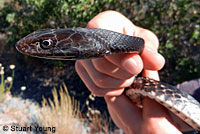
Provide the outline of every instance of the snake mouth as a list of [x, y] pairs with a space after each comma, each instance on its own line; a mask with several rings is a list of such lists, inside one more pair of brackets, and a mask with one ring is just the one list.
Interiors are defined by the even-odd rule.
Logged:
[[27, 49], [28, 49], [27, 45], [24, 45], [24, 39], [22, 39], [18, 41], [15, 45], [16, 48], [20, 53], [25, 54]]

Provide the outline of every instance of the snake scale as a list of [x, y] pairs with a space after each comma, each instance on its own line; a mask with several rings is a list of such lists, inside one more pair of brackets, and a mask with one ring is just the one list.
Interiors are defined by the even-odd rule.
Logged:
[[[144, 47], [144, 41], [142, 38], [130, 36], [119, 33], [113, 31], [102, 29], [73, 28], [68, 28], [66, 29], [43, 29], [32, 33], [23, 38], [17, 42], [16, 46], [17, 50], [24, 54], [36, 57], [49, 59], [62, 60], [76, 60], [83, 59], [96, 58], [106, 56], [111, 54], [116, 53], [128, 52], [142, 54]], [[179, 90], [172, 86], [165, 83], [161, 82], [148, 78], [140, 77], [136, 77], [134, 81], [131, 86], [126, 88], [125, 93], [133, 102], [137, 102], [140, 97], [146, 96], [156, 101], [168, 109], [172, 113], [178, 117], [187, 124], [194, 129], [200, 131], [200, 103], [191, 96], [183, 91]]]

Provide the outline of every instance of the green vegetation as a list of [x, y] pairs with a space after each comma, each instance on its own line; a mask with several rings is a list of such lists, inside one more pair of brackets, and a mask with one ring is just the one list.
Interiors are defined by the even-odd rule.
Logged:
[[6, 33], [8, 41], [8, 45], [15, 44], [16, 41], [27, 34], [35, 30], [42, 28], [55, 28], [78, 27], [85, 27], [89, 20], [100, 12], [110, 9], [119, 11], [130, 19], [136, 24], [142, 27], [152, 30], [159, 37], [160, 43], [160, 47], [159, 51], [166, 57], [166, 65], [162, 71], [160, 72], [162, 80], [171, 83], [175, 83], [200, 77], [200, 38], [200, 12], [199, 14], [200, 4], [199, 0], [195, 0], [191, 1], [187, 0], [181, 0], [171, 1], [165, 0], [161, 1], [155, 0], [145, 1], [137, 0], [133, 1], [113, 0], [103, 0], [99, 1], [89, 0], [58, 0], [54, 1], [50, 0], [10, 0], [10, 2], [5, 4], [0, 10], [0, 30], [2, 33]]

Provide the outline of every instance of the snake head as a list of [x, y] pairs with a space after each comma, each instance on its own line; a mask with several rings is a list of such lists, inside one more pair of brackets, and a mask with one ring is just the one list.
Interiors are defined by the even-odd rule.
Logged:
[[96, 57], [105, 56], [106, 52], [107, 52], [102, 46], [99, 41], [95, 41], [94, 39], [89, 36], [88, 31], [86, 32], [80, 28], [73, 29], [69, 28], [70, 29], [62, 29], [58, 30], [54, 29], [45, 29], [34, 32], [28, 35], [17, 42], [16, 47], [18, 51], [22, 53], [30, 56], [49, 59], [66, 60], [87, 59], [85, 58]]
[[36, 57], [42, 57], [40, 58], [50, 55], [52, 55], [52, 51], [54, 46], [57, 42], [57, 40], [54, 34], [52, 34], [51, 29], [44, 29], [32, 33], [23, 38], [16, 43], [16, 47], [18, 51], [24, 54]]
[[[46, 29], [41, 29], [43, 30], [36, 31], [28, 35], [20, 40], [16, 43], [16, 49], [23, 54], [24, 54], [35, 57], [50, 59], [56, 59], [60, 60], [71, 59], [77, 58], [78, 53], [80, 53], [75, 44], [77, 44], [77, 41], [81, 42], [80, 41], [81, 39], [71, 30], [72, 31], [68, 30], [62, 31], [64, 30]], [[72, 37], [73, 35], [73, 39]]]

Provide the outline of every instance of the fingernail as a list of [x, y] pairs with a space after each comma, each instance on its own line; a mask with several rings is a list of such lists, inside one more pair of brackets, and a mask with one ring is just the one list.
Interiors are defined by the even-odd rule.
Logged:
[[132, 74], [136, 74], [138, 71], [138, 66], [135, 60], [131, 58], [130, 58], [126, 60], [122, 63], [122, 64], [124, 68], [125, 69], [127, 69], [125, 70]]
[[[146, 47], [146, 51], [150, 52], [151, 54], [155, 54], [158, 59], [161, 59], [159, 60], [164, 62], [163, 63], [165, 62], [165, 59], [161, 54], [154, 50], [150, 48]], [[164, 64], [163, 64], [163, 65], [164, 65]]]

